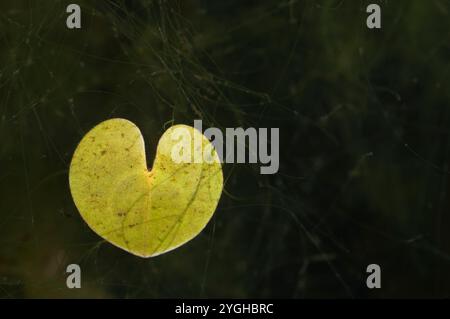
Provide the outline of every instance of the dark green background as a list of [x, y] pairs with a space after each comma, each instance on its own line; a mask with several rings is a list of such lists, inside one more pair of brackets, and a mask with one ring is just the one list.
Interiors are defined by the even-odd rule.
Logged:
[[[450, 2], [445, 0], [346, 1], [328, 0], [126, 1], [122, 0], [74, 1], [82, 6], [82, 30], [67, 30], [65, 7], [73, 1], [0, 1], [0, 297], [305, 297], [450, 297], [450, 209], [449, 205], [450, 123], [449, 95], [450, 65]], [[212, 222], [195, 240], [172, 252], [156, 258], [143, 260], [102, 241], [82, 220], [71, 199], [68, 184], [68, 166], [75, 147], [85, 133], [99, 122], [112, 117], [124, 117], [136, 123], [144, 133], [149, 160], [153, 157], [157, 141], [165, 129], [173, 123], [193, 124], [193, 120], [202, 118], [205, 126], [228, 127], [280, 127], [280, 172], [274, 176], [260, 176], [258, 165], [224, 165], [226, 187]], [[369, 30], [366, 26], [366, 7], [370, 2], [382, 5], [382, 30]], [[82, 289], [67, 290], [65, 268], [70, 263], [79, 263], [82, 269]], [[366, 267], [373, 262], [382, 267], [382, 289], [366, 289]]]

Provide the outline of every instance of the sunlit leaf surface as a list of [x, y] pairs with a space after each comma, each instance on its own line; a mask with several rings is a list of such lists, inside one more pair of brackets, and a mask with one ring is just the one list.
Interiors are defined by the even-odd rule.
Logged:
[[[179, 247], [199, 234], [211, 218], [217, 206], [223, 187], [222, 169], [216, 151], [212, 149], [213, 161], [194, 163], [177, 163], [172, 159], [171, 152], [180, 141], [172, 138], [174, 130], [180, 129], [190, 133], [192, 150], [195, 146], [194, 139], [200, 141], [203, 150], [212, 148], [209, 140], [193, 127], [182, 125], [176, 125], [168, 129], [159, 141], [155, 160], [151, 169], [147, 169], [144, 140], [140, 131], [132, 122], [124, 119], [112, 119], [101, 123], [86, 134], [76, 149], [71, 163], [69, 176], [71, 192], [76, 205], [85, 222], [98, 234], [113, 244], [133, 254], [144, 257], [156, 256]], [[192, 159], [195, 152], [191, 152]]]

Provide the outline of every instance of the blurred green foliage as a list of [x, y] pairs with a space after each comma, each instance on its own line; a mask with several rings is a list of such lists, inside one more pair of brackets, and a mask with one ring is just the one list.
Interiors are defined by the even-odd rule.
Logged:
[[[443, 0], [351, 1], [335, 0], [229, 0], [225, 1], [179, 0], [128, 1], [124, 0], [78, 1], [82, 9], [82, 30], [68, 30], [65, 26], [67, 1], [18, 0], [0, 2], [0, 297], [140, 297], [155, 298], [178, 297], [450, 297], [449, 135], [450, 119], [448, 80], [450, 76], [450, 2]], [[101, 241], [80, 218], [71, 198], [68, 185], [68, 166], [75, 147], [85, 133], [96, 124], [111, 117], [124, 117], [138, 124], [145, 136], [148, 158], [153, 158], [158, 137], [172, 123], [191, 124], [200, 117], [206, 125], [220, 127], [280, 127], [280, 172], [273, 176], [261, 176], [257, 165], [225, 165], [226, 187], [214, 219], [203, 233], [192, 242], [168, 254], [152, 259], [140, 259]], [[382, 30], [367, 30], [365, 8], [370, 2], [382, 5]], [[367, 264], [378, 263], [382, 268], [382, 290], [369, 291], [365, 285]], [[65, 268], [70, 263], [81, 264], [83, 289], [67, 290]]]

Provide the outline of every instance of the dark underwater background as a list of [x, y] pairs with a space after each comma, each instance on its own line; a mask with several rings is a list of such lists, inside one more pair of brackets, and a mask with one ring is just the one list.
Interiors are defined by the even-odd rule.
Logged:
[[[0, 298], [181, 298], [216, 297], [239, 298], [361, 298], [450, 297], [450, 112], [449, 97], [450, 65], [450, 2], [441, 0], [352, 1], [338, 0], [242, 0], [64, 1], [10, 0], [0, 2]], [[194, 119], [202, 119], [204, 127], [280, 127], [280, 169], [276, 175], [261, 175], [256, 164], [224, 164], [225, 188], [213, 219], [199, 236], [179, 249], [155, 258], [141, 259], [112, 246], [90, 230], [79, 214], [69, 193], [68, 172], [71, 157], [81, 137], [99, 122], [114, 117], [125, 117], [138, 125], [145, 137], [148, 159], [153, 159], [158, 138], [173, 123], [193, 124]], [[382, 6], [382, 30], [369, 30], [366, 26], [366, 6], [373, 2]], [[66, 6], [74, 1], [82, 8], [82, 29], [66, 29]], [[66, 265], [78, 263], [82, 271], [82, 289], [66, 288]], [[367, 265], [380, 264], [382, 289], [366, 288]]]

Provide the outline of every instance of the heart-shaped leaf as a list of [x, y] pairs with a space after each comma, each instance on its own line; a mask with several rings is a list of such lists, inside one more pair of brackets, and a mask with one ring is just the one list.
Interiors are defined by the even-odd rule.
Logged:
[[[199, 234], [211, 218], [217, 206], [223, 187], [223, 178], [221, 165], [218, 156], [209, 140], [200, 132], [192, 127], [184, 125], [175, 125], [168, 129], [159, 140], [155, 161], [152, 170], [147, 169], [144, 141], [140, 130], [130, 121], [123, 119], [112, 119], [100, 123], [84, 136], [74, 153], [70, 167], [69, 179], [72, 196], [79, 211], [86, 223], [99, 235], [113, 244], [133, 254], [143, 257], [155, 256], [179, 247]], [[185, 154], [192, 160], [179, 162], [173, 155], [175, 150], [190, 144], [190, 153], [185, 148]], [[198, 156], [199, 149], [209, 150], [210, 160], [194, 161], [194, 156]], [[180, 131], [188, 134], [180, 143]]]

